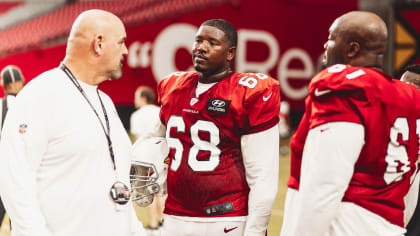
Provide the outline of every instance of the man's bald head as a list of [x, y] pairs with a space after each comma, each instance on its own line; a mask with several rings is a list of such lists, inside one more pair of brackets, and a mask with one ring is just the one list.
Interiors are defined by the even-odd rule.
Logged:
[[125, 28], [122, 22], [118, 17], [111, 13], [106, 11], [94, 9], [86, 11], [80, 14], [75, 21], [71, 29], [67, 44], [66, 57], [63, 62], [73, 71], [81, 71], [78, 73], [88, 73], [85, 71], [90, 70], [90, 74], [84, 77], [94, 77], [92, 84], [97, 84], [107, 79], [113, 79], [121, 77], [121, 64], [127, 52], [125, 44], [126, 35]]
[[387, 30], [386, 25], [382, 19], [373, 13], [361, 11], [354, 11], [345, 14], [336, 19], [330, 28], [330, 35], [328, 41], [324, 46], [326, 51], [324, 61], [327, 66], [339, 63], [344, 64], [348, 64], [356, 66], [375, 67], [382, 67], [384, 54], [386, 49], [387, 39]]
[[89, 46], [90, 42], [89, 41], [99, 34], [105, 36], [111, 30], [115, 30], [115, 28], [124, 28], [123, 24], [119, 18], [113, 14], [109, 12], [101, 10], [94, 9], [92, 10], [84, 11], [77, 17], [72, 26], [68, 40], [67, 47], [67, 51], [71, 50], [73, 46], [83, 46], [83, 44]]

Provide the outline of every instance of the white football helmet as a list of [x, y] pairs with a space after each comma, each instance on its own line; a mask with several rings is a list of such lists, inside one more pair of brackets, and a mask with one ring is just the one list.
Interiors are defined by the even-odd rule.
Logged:
[[141, 138], [133, 145], [133, 158], [130, 173], [130, 182], [133, 194], [132, 193], [132, 198], [139, 206], [144, 207], [148, 206], [153, 202], [154, 194], [166, 192], [165, 186], [167, 174], [167, 165], [165, 161], [168, 156], [169, 150], [167, 144], [166, 139], [162, 137], [150, 137], [146, 138]]

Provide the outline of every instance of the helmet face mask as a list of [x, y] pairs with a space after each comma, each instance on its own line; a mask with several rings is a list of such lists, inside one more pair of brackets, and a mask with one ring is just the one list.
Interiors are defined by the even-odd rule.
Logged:
[[159, 176], [157, 171], [155, 167], [152, 163], [147, 163], [139, 161], [132, 161], [130, 172], [130, 182], [132, 190], [132, 200], [136, 202], [140, 207], [145, 207], [149, 205], [153, 202], [154, 195], [160, 191], [159, 184], [156, 182]]

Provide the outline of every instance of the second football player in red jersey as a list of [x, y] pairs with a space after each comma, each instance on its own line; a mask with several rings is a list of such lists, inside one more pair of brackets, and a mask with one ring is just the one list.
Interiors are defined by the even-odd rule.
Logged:
[[237, 40], [237, 32], [229, 22], [218, 19], [203, 22], [196, 35], [192, 51], [195, 72], [177, 72], [167, 77], [159, 83], [158, 90], [161, 106], [160, 119], [166, 127], [166, 137], [170, 151], [170, 160], [167, 180], [168, 186], [168, 196], [165, 207], [165, 221], [162, 234], [173, 235], [242, 235], [265, 235], [275, 197], [277, 192], [279, 145], [278, 116], [280, 104], [280, 91], [278, 82], [266, 75], [257, 73], [232, 73], [230, 65], [235, 55]]
[[[311, 80], [305, 114], [296, 134], [291, 142], [292, 152], [292, 167], [287, 200], [284, 225], [282, 235], [316, 236], [333, 235], [403, 235], [405, 231], [404, 226], [404, 197], [408, 192], [419, 152], [420, 108], [420, 94], [415, 87], [391, 78], [376, 69], [381, 67], [386, 44], [387, 30], [384, 22], [376, 14], [365, 12], [351, 12], [340, 17], [331, 25], [329, 38], [325, 46], [325, 61], [328, 68], [321, 72]], [[289, 191], [298, 188], [298, 192]]]

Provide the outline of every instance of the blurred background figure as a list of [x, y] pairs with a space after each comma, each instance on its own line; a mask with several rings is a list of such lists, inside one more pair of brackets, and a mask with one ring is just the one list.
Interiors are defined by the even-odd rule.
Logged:
[[[17, 67], [13, 65], [8, 66], [4, 67], [0, 74], [1, 74], [1, 85], [3, 89], [5, 95], [3, 99], [0, 99], [0, 118], [1, 116], [0, 125], [0, 135], [1, 131], [8, 109], [13, 105], [15, 97], [19, 91], [23, 88], [24, 84], [24, 77], [22, 74], [21, 70]], [[5, 209], [1, 200], [0, 201], [0, 227], [5, 215]]]
[[[405, 216], [404, 223], [405, 221], [407, 231], [406, 236], [416, 236], [420, 235], [420, 200], [419, 202], [420, 196], [420, 191], [419, 193], [420, 185], [420, 175], [417, 173], [416, 177], [412, 183], [411, 187], [409, 192], [404, 199], [406, 207], [404, 216]], [[414, 85], [418, 89], [420, 90], [420, 64], [414, 64], [406, 67], [406, 71], [401, 75], [401, 81]]]
[[160, 108], [154, 104], [156, 96], [155, 92], [149, 87], [145, 86], [141, 86], [137, 88], [135, 93], [134, 104], [137, 110], [131, 115], [130, 122], [130, 132], [133, 136], [135, 140], [141, 137], [147, 137], [157, 132], [161, 132], [162, 136], [164, 131], [159, 130], [160, 126], [159, 114]]
[[279, 127], [280, 139], [284, 139], [289, 137], [290, 135], [289, 116], [290, 110], [290, 106], [288, 102], [286, 101], [282, 101], [280, 106], [279, 119]]
[[281, 101], [280, 105], [279, 120], [279, 125], [278, 123], [279, 128], [280, 144], [280, 150], [279, 148], [280, 155], [285, 156], [289, 153], [289, 139], [291, 134], [290, 123], [290, 106], [289, 102], [285, 101]]
[[414, 64], [406, 67], [406, 70], [403, 75], [402, 73], [401, 80], [402, 81], [413, 85], [420, 90], [420, 64]]
[[[138, 140], [153, 136], [164, 136], [164, 130], [161, 130], [161, 123], [159, 117], [160, 108], [154, 104], [156, 96], [155, 92], [150, 87], [144, 86], [139, 86], [135, 93], [134, 104], [137, 110], [131, 115], [130, 122], [130, 132], [133, 136], [134, 140]], [[166, 196], [166, 193], [156, 194], [152, 204], [146, 208], [146, 212], [149, 224], [145, 229], [149, 236], [155, 236], [160, 235], [160, 229], [159, 229], [163, 222], [163, 213]]]
[[[13, 104], [15, 97], [19, 91], [23, 88], [24, 84], [24, 78], [20, 69], [16, 66], [12, 65], [9, 65], [2, 69], [1, 74], [1, 85], [3, 88], [5, 96], [2, 100], [1, 98], [0, 109], [1, 114], [0, 127], [4, 126], [3, 125], [4, 121], [7, 111]], [[1, 134], [1, 127], [0, 132]]]

